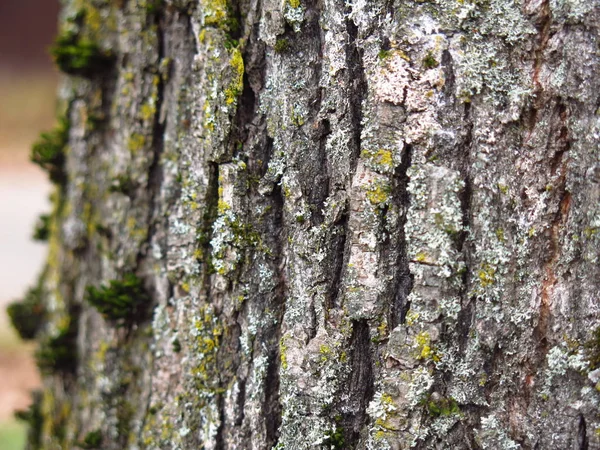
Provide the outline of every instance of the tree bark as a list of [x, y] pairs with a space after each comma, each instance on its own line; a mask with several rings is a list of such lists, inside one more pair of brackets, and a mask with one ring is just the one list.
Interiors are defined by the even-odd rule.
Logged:
[[600, 90], [600, 4], [587, 0], [89, 0], [64, 0], [60, 36], [53, 54], [67, 74], [60, 90], [60, 110], [69, 126], [64, 161], [64, 178], [57, 181], [47, 266], [43, 274], [45, 322], [37, 337], [44, 380], [28, 448], [179, 449], [600, 449], [600, 313], [600, 164], [598, 151]]

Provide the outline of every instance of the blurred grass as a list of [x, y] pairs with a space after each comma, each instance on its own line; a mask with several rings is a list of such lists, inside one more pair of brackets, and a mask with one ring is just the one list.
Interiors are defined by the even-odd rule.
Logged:
[[0, 450], [23, 450], [25, 446], [27, 425], [23, 422], [15, 420], [10, 420], [8, 421], [0, 422]]

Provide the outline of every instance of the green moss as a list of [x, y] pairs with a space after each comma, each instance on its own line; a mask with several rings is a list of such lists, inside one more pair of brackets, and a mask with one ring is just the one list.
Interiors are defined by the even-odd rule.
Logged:
[[346, 449], [343, 428], [336, 426], [335, 429], [330, 430], [327, 434], [327, 444], [329, 444], [329, 449], [336, 450], [342, 450]]
[[277, 40], [273, 48], [276, 53], [282, 53], [286, 52], [289, 48], [290, 45], [288, 39], [282, 38], [284, 39], [277, 39]]
[[41, 392], [35, 390], [32, 394], [32, 402], [27, 410], [20, 410], [15, 412], [15, 417], [20, 420], [26, 421], [28, 425], [27, 442], [27, 449], [32, 450], [38, 450], [42, 448], [42, 429], [44, 420], [43, 415], [41, 410], [42, 396]]
[[424, 67], [427, 69], [431, 69], [437, 67], [438, 67], [439, 63], [434, 57], [432, 52], [428, 51], [422, 62]]
[[381, 49], [378, 55], [380, 59], [384, 59], [388, 58], [392, 55], [392, 51], [388, 49]]
[[175, 338], [172, 342], [172, 346], [173, 350], [175, 353], [179, 353], [181, 350], [182, 349], [181, 344], [178, 338]]
[[7, 313], [11, 320], [12, 324], [22, 339], [27, 340], [34, 339], [44, 325], [46, 314], [43, 298], [43, 288], [40, 282], [38, 285], [28, 290], [23, 300], [9, 304], [7, 308]]
[[460, 409], [456, 400], [451, 397], [445, 398], [443, 397], [434, 399], [431, 395], [426, 403], [427, 409], [430, 415], [434, 417], [447, 416], [460, 413]]
[[103, 315], [105, 319], [112, 321], [120, 325], [128, 325], [136, 321], [142, 320], [146, 317], [145, 313], [150, 302], [150, 298], [143, 288], [141, 280], [136, 275], [129, 273], [124, 276], [122, 281], [118, 280], [111, 280], [108, 286], [102, 286], [98, 288], [90, 285], [86, 290], [86, 300], [93, 306]]
[[83, 449], [97, 449], [101, 448], [102, 440], [102, 435], [100, 430], [95, 430], [88, 433], [85, 437], [83, 441], [77, 444], [77, 446]]
[[593, 331], [591, 339], [587, 341], [584, 345], [586, 356], [589, 366], [590, 371], [598, 369], [600, 366], [600, 326]]
[[47, 241], [49, 237], [50, 231], [50, 220], [51, 218], [49, 214], [43, 214], [39, 216], [35, 226], [34, 231], [32, 238], [37, 241]]
[[111, 184], [109, 188], [109, 192], [114, 192], [121, 193], [125, 195], [131, 195], [137, 186], [135, 182], [131, 178], [129, 175], [119, 175], [113, 179]]
[[64, 169], [65, 159], [65, 151], [68, 141], [70, 123], [66, 117], [59, 118], [58, 125], [51, 131], [42, 133], [37, 141], [33, 144], [30, 156], [30, 160], [48, 172], [51, 181], [57, 184], [63, 184], [66, 180], [66, 174]]
[[77, 363], [77, 350], [76, 346], [77, 330], [77, 318], [71, 315], [66, 322], [59, 330], [57, 335], [48, 337], [42, 341], [35, 355], [38, 366], [41, 372], [47, 374], [59, 372], [67, 373], [71, 373], [75, 371]]
[[148, 14], [154, 14], [158, 12], [161, 8], [163, 5], [163, 0], [146, 0], [144, 5], [143, 6]]
[[72, 32], [64, 32], [59, 35], [50, 50], [54, 60], [59, 69], [68, 74], [90, 77], [103, 72], [111, 65], [113, 59], [111, 55], [101, 50], [97, 44]]

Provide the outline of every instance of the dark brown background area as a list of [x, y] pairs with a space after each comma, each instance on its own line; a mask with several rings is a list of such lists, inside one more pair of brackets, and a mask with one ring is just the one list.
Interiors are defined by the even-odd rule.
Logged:
[[56, 32], [59, 6], [57, 0], [0, 0], [0, 70], [7, 71], [40, 70], [51, 69], [52, 65], [47, 49], [51, 43]]

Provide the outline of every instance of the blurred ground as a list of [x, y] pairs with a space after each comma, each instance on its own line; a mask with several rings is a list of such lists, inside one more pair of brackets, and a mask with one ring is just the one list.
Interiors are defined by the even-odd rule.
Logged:
[[48, 197], [51, 188], [46, 176], [42, 171], [28, 161], [29, 149], [41, 130], [53, 127], [56, 84], [56, 75], [47, 72], [28, 75], [0, 75], [0, 450], [15, 450], [24, 448], [25, 425], [13, 419], [13, 410], [26, 408], [30, 401], [30, 391], [39, 385], [39, 379], [32, 355], [34, 346], [20, 342], [8, 320], [5, 310], [7, 303], [21, 296], [27, 287], [33, 284], [42, 266], [46, 251], [46, 245], [31, 240], [32, 230], [39, 214], [49, 211]]

